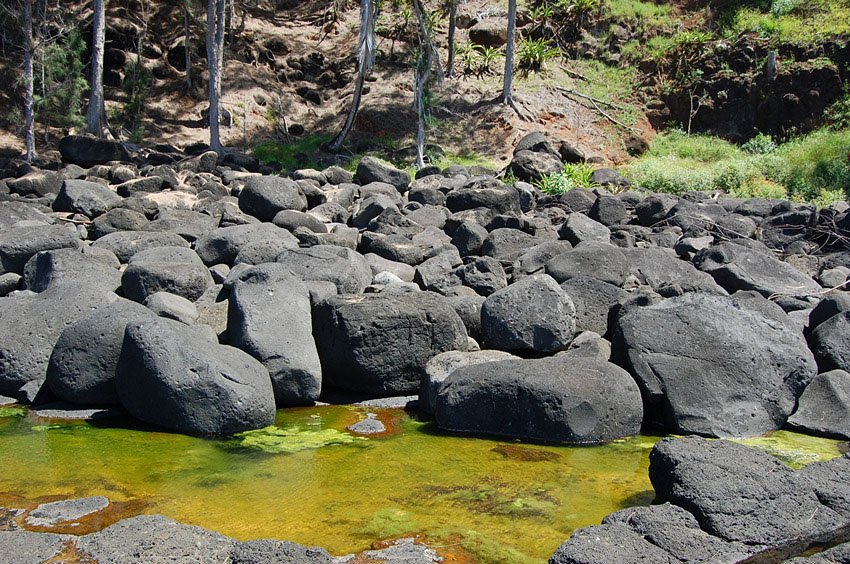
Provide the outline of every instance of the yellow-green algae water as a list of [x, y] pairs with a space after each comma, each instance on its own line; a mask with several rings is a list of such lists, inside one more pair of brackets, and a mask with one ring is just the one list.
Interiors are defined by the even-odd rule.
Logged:
[[[640, 436], [597, 447], [542, 446], [441, 434], [429, 423], [413, 420], [399, 410], [383, 410], [380, 417], [395, 431], [382, 438], [357, 437], [344, 428], [365, 416], [366, 409], [351, 407], [317, 407], [279, 411], [276, 427], [226, 440], [209, 440], [108, 422], [62, 422], [40, 419], [19, 406], [0, 408], [0, 493], [35, 500], [46, 496], [77, 497], [103, 494], [114, 501], [142, 500], [145, 513], [161, 513], [183, 522], [203, 526], [239, 539], [276, 538], [325, 547], [333, 554], [360, 552], [376, 541], [421, 534], [428, 544], [477, 562], [544, 562], [575, 528], [598, 523], [608, 513], [629, 506], [650, 503], [654, 496], [647, 476], [648, 454], [658, 437]], [[747, 444], [762, 446], [794, 465], [839, 456], [839, 442], [780, 431], [767, 439], [746, 440]]]

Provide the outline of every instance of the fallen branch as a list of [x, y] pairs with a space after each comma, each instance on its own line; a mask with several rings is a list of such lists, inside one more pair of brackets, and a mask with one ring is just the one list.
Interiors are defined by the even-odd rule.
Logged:
[[565, 94], [575, 96], [589, 100], [597, 104], [624, 111], [627, 110], [623, 106], [610, 102], [596, 98], [586, 94], [584, 94], [575, 90], [562, 87], [551, 87], [556, 90], [565, 93]]

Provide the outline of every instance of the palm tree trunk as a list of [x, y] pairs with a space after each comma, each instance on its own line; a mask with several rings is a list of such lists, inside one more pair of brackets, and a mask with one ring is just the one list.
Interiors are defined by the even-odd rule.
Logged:
[[34, 50], [32, 5], [31, 0], [23, 0], [23, 22], [25, 39], [24, 58], [24, 70], [25, 92], [24, 102], [25, 136], [25, 149], [27, 162], [31, 162], [36, 157], [35, 144], [34, 115], [34, 81], [33, 64]]
[[191, 66], [192, 68], [191, 47], [190, 20], [189, 7], [189, 0], [184, 0], [183, 7], [184, 40], [184, 51], [186, 75], [186, 84], [187, 92], [191, 91], [193, 84], [192, 86]]
[[223, 62], [224, 17], [225, 10], [224, 0], [209, 0], [207, 12], [207, 53], [209, 69], [209, 107], [210, 147], [217, 152], [222, 152], [223, 148], [220, 139], [220, 115], [221, 78]]
[[454, 76], [455, 42], [457, 19], [457, 13], [459, 0], [450, 0], [448, 39], [448, 53], [446, 73], [449, 78]]
[[363, 86], [366, 78], [374, 63], [376, 40], [374, 30], [376, 13], [372, 0], [361, 0], [361, 13], [360, 36], [358, 44], [358, 70], [352, 104], [345, 122], [340, 132], [327, 146], [328, 150], [332, 152], [340, 151], [354, 124], [361, 103]]
[[502, 102], [507, 105], [512, 105], [512, 85], [514, 58], [516, 30], [516, 18], [517, 4], [516, 0], [509, 0], [508, 15], [507, 39], [504, 78], [504, 84], [502, 96]]
[[93, 0], [93, 43], [91, 65], [91, 91], [86, 118], [86, 131], [102, 138], [105, 128], [105, 107], [103, 89], [103, 73], [105, 30], [105, 0]]

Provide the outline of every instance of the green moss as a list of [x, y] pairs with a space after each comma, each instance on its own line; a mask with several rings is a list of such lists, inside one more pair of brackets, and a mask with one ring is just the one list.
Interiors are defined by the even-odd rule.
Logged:
[[779, 459], [791, 468], [798, 469], [810, 463], [825, 461], [841, 456], [841, 452], [838, 450], [836, 441], [804, 435], [786, 431], [777, 431], [768, 436], [735, 440], [739, 443], [761, 449]]
[[772, 2], [758, 1], [755, 6], [750, 2], [733, 2], [720, 19], [724, 34], [728, 37], [736, 37], [743, 32], [754, 32], [779, 42], [817, 42], [826, 37], [836, 36], [850, 32], [850, 4], [843, 0], [808, 0], [804, 2], [789, 2], [789, 0], [776, 0]]
[[420, 529], [419, 525], [412, 519], [409, 513], [399, 508], [385, 508], [377, 511], [369, 517], [363, 529], [363, 534], [371, 538], [378, 539], [389, 539], [417, 533]]
[[27, 412], [27, 408], [25, 406], [17, 405], [10, 405], [6, 406], [0, 406], [0, 418], [13, 417], [19, 417], [26, 416]]
[[273, 426], [237, 434], [229, 441], [222, 444], [227, 448], [255, 450], [270, 454], [294, 453], [304, 450], [316, 449], [332, 445], [350, 444], [361, 439], [344, 432], [333, 429], [307, 430], [296, 427], [285, 429]]

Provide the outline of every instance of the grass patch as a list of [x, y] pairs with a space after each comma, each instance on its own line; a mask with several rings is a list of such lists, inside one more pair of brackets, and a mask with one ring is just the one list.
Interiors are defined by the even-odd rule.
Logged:
[[667, 4], [658, 4], [653, 2], [638, 0], [608, 0], [606, 3], [606, 11], [612, 18], [617, 19], [640, 20], [642, 24], [653, 27], [667, 25], [674, 23], [673, 10], [671, 6]]
[[732, 38], [743, 32], [753, 32], [780, 42], [816, 42], [826, 37], [834, 36], [850, 32], [850, 3], [846, 0], [780, 0], [757, 2], [737, 2], [720, 17], [721, 28], [725, 36]]
[[569, 61], [568, 65], [571, 70], [586, 78], [586, 80], [574, 79], [570, 86], [579, 92], [618, 106], [617, 110], [605, 109], [629, 126], [636, 124], [641, 115], [640, 110], [634, 105], [635, 95], [638, 88], [640, 79], [639, 71], [634, 66], [619, 67], [608, 65], [598, 60], [586, 59]]
[[320, 151], [323, 145], [330, 141], [331, 135], [312, 135], [291, 143], [287, 143], [276, 141], [267, 141], [259, 144], [253, 150], [253, 155], [263, 164], [278, 163], [288, 170], [293, 170], [301, 168], [309, 168], [311, 156]]
[[736, 197], [760, 197], [808, 202], [823, 207], [850, 196], [850, 129], [835, 131], [824, 129], [775, 147], [764, 139], [743, 148], [716, 138], [704, 135], [687, 135], [680, 131], [671, 131], [658, 136], [645, 156], [631, 163], [624, 172], [635, 183], [650, 191], [678, 194], [695, 190], [713, 191], [720, 190]]

